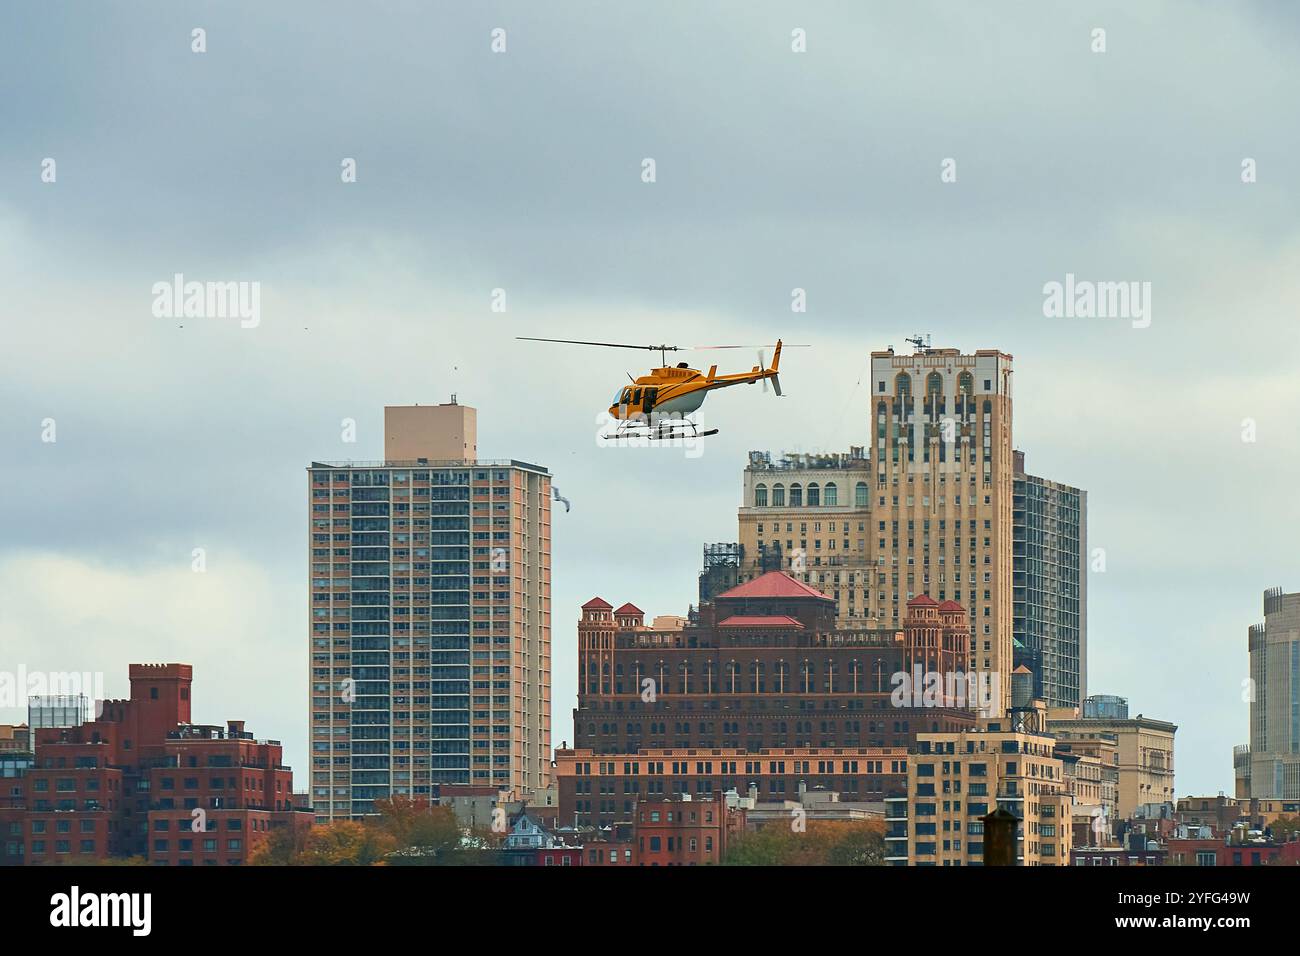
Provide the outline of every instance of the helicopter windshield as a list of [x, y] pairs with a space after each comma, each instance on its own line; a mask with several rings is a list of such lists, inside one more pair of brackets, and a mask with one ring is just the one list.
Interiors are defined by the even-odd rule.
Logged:
[[614, 398], [611, 404], [616, 405], [621, 404], [623, 401], [624, 389], [620, 388], [616, 393]]

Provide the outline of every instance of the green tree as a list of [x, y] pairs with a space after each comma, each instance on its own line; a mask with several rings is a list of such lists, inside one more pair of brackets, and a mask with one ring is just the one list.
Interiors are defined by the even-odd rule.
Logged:
[[1287, 840], [1291, 834], [1300, 831], [1300, 817], [1294, 816], [1280, 816], [1271, 824], [1270, 828], [1276, 839], [1283, 841]]

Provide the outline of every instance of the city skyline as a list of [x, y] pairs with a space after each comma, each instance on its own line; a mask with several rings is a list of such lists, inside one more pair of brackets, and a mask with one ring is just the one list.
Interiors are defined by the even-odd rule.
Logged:
[[[5, 140], [0, 146], [0, 278], [6, 289], [0, 371], [7, 486], [0, 551], [0, 637], [9, 667], [105, 673], [108, 697], [125, 696], [125, 661], [188, 661], [205, 677], [203, 720], [235, 715], [284, 739], [288, 763], [307, 772], [302, 470], [308, 461], [380, 458], [383, 405], [463, 401], [480, 409], [480, 455], [544, 465], [573, 509], [554, 513], [552, 741], [568, 737], [579, 607], [594, 594], [636, 599], [650, 616], [685, 612], [705, 542], [733, 540], [748, 451], [835, 451], [869, 443], [867, 356], [921, 330], [943, 347], [999, 349], [1016, 357], [1015, 439], [1034, 472], [1088, 491], [1089, 545], [1105, 549], [1106, 570], [1088, 578], [1088, 691], [1126, 696], [1135, 711], [1179, 724], [1178, 792], [1232, 792], [1231, 746], [1248, 740], [1246, 628], [1258, 621], [1264, 589], [1300, 590], [1288, 544], [1300, 512], [1287, 481], [1300, 467], [1292, 354], [1297, 344], [1296, 130], [1284, 122], [1298, 68], [1288, 55], [1300, 25], [1289, 10], [1101, 6], [1087, 12], [1027, 5], [998, 25], [951, 5], [882, 10], [721, 7], [701, 20], [675, 11], [603, 13], [594, 5], [541, 12], [506, 3], [481, 9], [286, 20], [251, 5], [133, 16], [115, 9], [0, 12]], [[598, 447], [597, 414], [634, 362], [612, 355], [537, 354], [513, 336], [610, 337], [634, 341], [774, 343], [779, 336], [813, 345], [782, 358], [784, 397], [736, 388], [709, 399], [707, 421], [720, 428], [701, 453]], [[154, 315], [154, 285], [173, 278], [260, 282], [260, 323]], [[1044, 315], [1044, 286], [1068, 280], [1150, 282], [1149, 322]], [[510, 52], [493, 57], [489, 31], [504, 24]], [[645, 556], [691, 574], [647, 576]], [[1089, 32], [1107, 26], [1108, 52], [1090, 51]], [[190, 52], [194, 26], [207, 29], [207, 53]], [[790, 52], [793, 28], [807, 30], [807, 53]], [[340, 182], [340, 162], [356, 158], [357, 182]], [[657, 182], [641, 181], [644, 158], [657, 159]], [[791, 290], [806, 291], [807, 312], [791, 311]], [[1258, 181], [1242, 182], [1244, 159], [1258, 161]], [[378, 358], [338, 381], [357, 354]], [[43, 159], [57, 160], [57, 180], [42, 182]]]

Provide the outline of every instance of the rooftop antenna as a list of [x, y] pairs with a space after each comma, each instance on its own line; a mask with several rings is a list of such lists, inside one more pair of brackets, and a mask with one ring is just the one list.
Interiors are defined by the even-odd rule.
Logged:
[[915, 333], [913, 337], [906, 338], [905, 341], [913, 346], [918, 353], [926, 353], [931, 351], [931, 337], [928, 332], [923, 336], [919, 333]]

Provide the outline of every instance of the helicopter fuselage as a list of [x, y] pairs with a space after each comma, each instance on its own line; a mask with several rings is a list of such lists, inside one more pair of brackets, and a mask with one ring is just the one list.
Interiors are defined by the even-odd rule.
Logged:
[[683, 366], [654, 368], [649, 375], [639, 377], [621, 389], [609, 411], [610, 417], [620, 420], [648, 417], [653, 414], [664, 416], [684, 416], [700, 409], [709, 391], [731, 385], [757, 382], [776, 375], [776, 368], [766, 369], [755, 366], [750, 372], [719, 376], [714, 365], [707, 374]]

